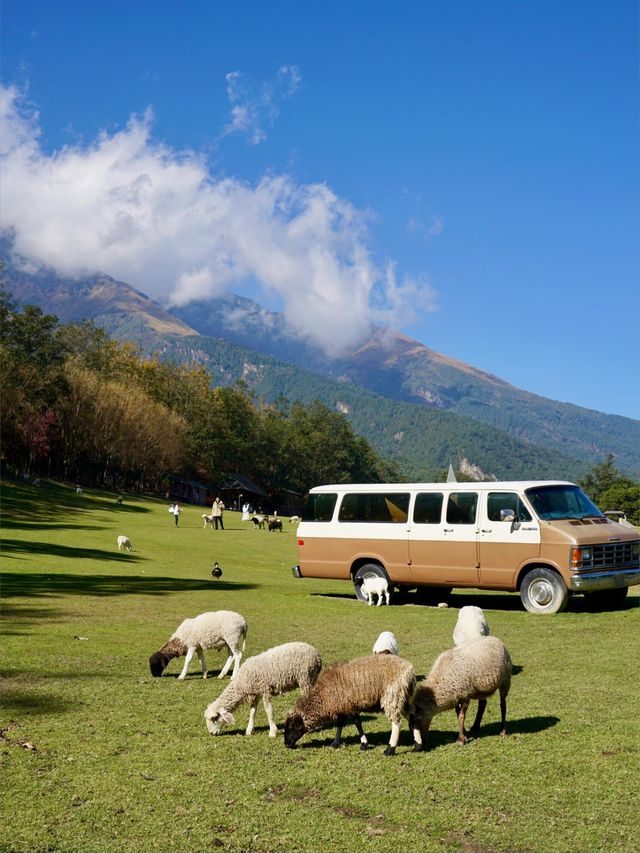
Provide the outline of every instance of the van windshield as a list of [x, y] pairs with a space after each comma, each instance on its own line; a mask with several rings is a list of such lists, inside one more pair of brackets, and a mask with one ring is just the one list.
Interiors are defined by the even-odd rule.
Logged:
[[570, 486], [556, 485], [552, 486], [541, 486], [527, 489], [526, 494], [540, 520], [582, 519], [588, 517], [604, 518], [603, 514], [579, 487], [574, 485]]

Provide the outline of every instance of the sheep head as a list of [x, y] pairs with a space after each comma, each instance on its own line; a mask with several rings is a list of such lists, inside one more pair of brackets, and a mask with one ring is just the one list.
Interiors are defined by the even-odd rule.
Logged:
[[160, 677], [167, 666], [169, 662], [170, 658], [161, 652], [156, 652], [150, 656], [149, 661], [150, 669], [153, 677]]
[[302, 715], [298, 713], [292, 712], [286, 718], [284, 729], [284, 738], [285, 746], [292, 749], [296, 748], [297, 741], [309, 730], [305, 724]]
[[205, 711], [204, 715], [207, 729], [211, 735], [217, 735], [225, 724], [235, 724], [235, 719], [232, 713], [223, 708], [215, 708], [215, 702], [209, 705]]

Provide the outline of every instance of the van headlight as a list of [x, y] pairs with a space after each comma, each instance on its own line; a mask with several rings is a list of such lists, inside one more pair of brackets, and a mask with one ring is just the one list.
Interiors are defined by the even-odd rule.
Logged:
[[581, 569], [590, 567], [592, 563], [593, 555], [592, 547], [573, 547], [571, 550], [571, 569]]

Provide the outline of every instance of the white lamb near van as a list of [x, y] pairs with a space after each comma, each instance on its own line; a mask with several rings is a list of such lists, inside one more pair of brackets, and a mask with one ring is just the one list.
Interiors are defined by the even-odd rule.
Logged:
[[377, 597], [377, 607], [383, 604], [390, 605], [390, 594], [387, 579], [380, 577], [364, 577], [356, 579], [356, 583], [361, 587], [362, 594], [366, 599], [368, 605], [373, 605], [374, 601], [374, 597]]

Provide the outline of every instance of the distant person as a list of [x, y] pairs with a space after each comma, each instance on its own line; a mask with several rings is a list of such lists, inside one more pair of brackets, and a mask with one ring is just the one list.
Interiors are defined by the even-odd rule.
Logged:
[[177, 501], [173, 507], [173, 510], [175, 527], [179, 527], [179, 516], [182, 511], [182, 508], [180, 507], [178, 502]]
[[245, 521], [249, 521], [250, 519], [250, 505], [249, 503], [245, 503], [242, 507], [242, 516], [241, 520], [244, 522]]
[[220, 498], [216, 497], [212, 506], [212, 513], [215, 531], [219, 529], [224, 530], [223, 517], [223, 513], [225, 506]]

